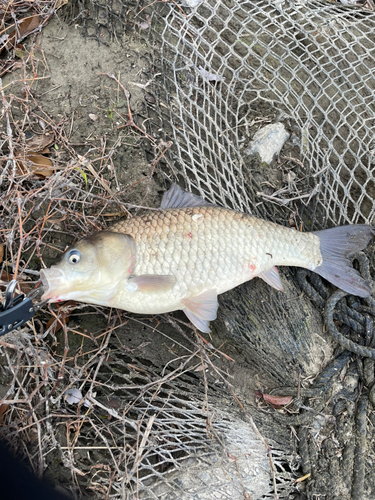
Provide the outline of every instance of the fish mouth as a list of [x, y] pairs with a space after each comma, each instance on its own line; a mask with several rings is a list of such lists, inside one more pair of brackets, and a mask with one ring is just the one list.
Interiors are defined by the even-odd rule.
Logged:
[[64, 272], [53, 265], [50, 269], [44, 269], [40, 271], [40, 276], [44, 290], [43, 297], [42, 295], [41, 300], [47, 300], [50, 302], [55, 302], [60, 300], [59, 297], [61, 295], [61, 291], [58, 290], [64, 285], [65, 277]]
[[71, 282], [62, 270], [56, 266], [40, 270], [40, 276], [44, 290], [41, 300], [51, 303], [69, 300], [77, 300], [83, 302], [101, 305], [108, 305], [114, 294], [118, 285], [118, 281], [112, 281], [100, 286], [96, 286], [93, 279], [90, 283], [90, 287], [82, 287], [82, 284]]

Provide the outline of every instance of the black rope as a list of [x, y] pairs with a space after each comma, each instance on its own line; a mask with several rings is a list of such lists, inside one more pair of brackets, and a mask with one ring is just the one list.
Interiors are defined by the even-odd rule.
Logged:
[[[375, 380], [375, 376], [374, 371], [375, 361], [370, 358], [366, 358], [363, 362], [363, 378], [365, 382], [366, 387], [371, 388], [374, 384]], [[366, 315], [366, 346], [371, 347], [369, 348], [374, 348], [375, 344], [375, 332], [374, 325], [372, 319], [369, 315]]]
[[[338, 290], [332, 294], [327, 301], [327, 302], [324, 314], [325, 323], [328, 331], [342, 347], [354, 353], [366, 358], [371, 358], [375, 359], [375, 349], [373, 348], [362, 346], [343, 336], [338, 330], [334, 322], [334, 314], [335, 308], [338, 302], [344, 297], [348, 295], [348, 293], [341, 290]], [[365, 328], [362, 329], [365, 331]]]
[[365, 475], [365, 455], [364, 451], [366, 444], [367, 423], [367, 419], [366, 417], [367, 413], [368, 399], [366, 394], [363, 394], [360, 398], [358, 402], [356, 416], [356, 442], [354, 454], [353, 483], [351, 500], [362, 500], [363, 498]]
[[[352, 296], [345, 292], [338, 290], [329, 296], [328, 288], [324, 285], [322, 278], [316, 274], [304, 269], [299, 269], [297, 273], [297, 279], [302, 289], [318, 308], [325, 309], [324, 317], [328, 333], [344, 348], [351, 352], [363, 357], [375, 359], [375, 343], [370, 344], [370, 340], [373, 336], [373, 322], [375, 318], [375, 299], [371, 297], [366, 298], [367, 305], [362, 304], [359, 298]], [[371, 276], [369, 259], [364, 252], [359, 252], [354, 256], [353, 261], [358, 263], [361, 275], [370, 287], [374, 288], [373, 280]], [[335, 323], [337, 321], [348, 326], [354, 336], [355, 341], [348, 338], [339, 331]], [[362, 336], [365, 341], [357, 343], [358, 335]], [[370, 368], [367, 368], [367, 374], [370, 375]]]
[[308, 296], [313, 302], [317, 306], [322, 309], [324, 308], [326, 300], [329, 296], [328, 291], [320, 277], [315, 273], [313, 273], [305, 269], [298, 269], [297, 274], [297, 279], [301, 288]]
[[[338, 436], [343, 435], [344, 425], [349, 425], [353, 420], [353, 432], [348, 439], [344, 440], [340, 477], [346, 487], [350, 491], [352, 500], [362, 500], [364, 495], [366, 467], [366, 442], [370, 437], [366, 435], [371, 432], [372, 426], [367, 427], [367, 418], [369, 401], [375, 408], [375, 300], [372, 296], [361, 299], [338, 289], [331, 296], [321, 277], [306, 270], [299, 270], [296, 276], [301, 287], [318, 308], [322, 308], [327, 331], [339, 344], [344, 351], [317, 377], [312, 388], [301, 390], [301, 395], [308, 398], [319, 398], [318, 404], [310, 411], [304, 411], [290, 420], [286, 418], [283, 422], [301, 426], [298, 431], [299, 442], [298, 447], [304, 474], [311, 473], [313, 478], [315, 467], [317, 467], [319, 456], [313, 456], [316, 452], [314, 440], [309, 438], [311, 419], [321, 412], [326, 413], [330, 389], [336, 378], [331, 375], [341, 373], [337, 365], [338, 361], [349, 363], [353, 353], [357, 355], [350, 365], [360, 380], [358, 387], [351, 395], [342, 390], [337, 398], [331, 398], [332, 412], [336, 419], [336, 432]], [[363, 252], [359, 252], [353, 259], [357, 264], [361, 275], [374, 292], [375, 285], [370, 272], [370, 260]], [[356, 407], [355, 415], [350, 418], [350, 401], [354, 404], [355, 393], [360, 394]], [[310, 482], [310, 491], [316, 491]], [[374, 261], [375, 251], [371, 256], [371, 261]], [[372, 424], [375, 425], [375, 416]], [[333, 468], [333, 462], [329, 464]]]

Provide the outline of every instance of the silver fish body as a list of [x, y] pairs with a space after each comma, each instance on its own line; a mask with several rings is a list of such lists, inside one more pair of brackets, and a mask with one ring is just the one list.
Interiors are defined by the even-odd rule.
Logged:
[[176, 282], [172, 289], [157, 294], [141, 293], [132, 293], [125, 285], [113, 299], [111, 305], [138, 313], [160, 313], [184, 308], [182, 300], [191, 297], [196, 297], [209, 290], [215, 290], [216, 294], [220, 294], [271, 269], [277, 265], [306, 267], [312, 270], [321, 264], [320, 242], [318, 237], [310, 233], [303, 233], [227, 209], [216, 207], [194, 207], [152, 212], [144, 217], [137, 217], [115, 224], [110, 231], [128, 234], [133, 238], [136, 246], [136, 255], [134, 275], [174, 275]]
[[348, 292], [364, 296], [369, 294], [368, 286], [353, 268], [348, 257], [357, 250], [365, 247], [374, 233], [374, 227], [362, 225], [345, 226], [316, 233], [304, 233], [231, 210], [210, 205], [194, 195], [184, 192], [176, 185], [163, 196], [162, 209], [116, 223], [110, 230], [82, 240], [64, 254], [59, 264], [41, 272], [42, 280], [47, 289], [43, 297], [53, 302], [73, 298], [84, 302], [104, 305], [127, 310], [135, 313], [152, 314], [183, 310], [196, 327], [203, 331], [209, 331], [209, 321], [215, 319], [218, 305], [217, 295], [257, 276], [263, 279], [277, 289], [282, 290], [282, 284], [275, 266], [298, 266], [317, 272]]

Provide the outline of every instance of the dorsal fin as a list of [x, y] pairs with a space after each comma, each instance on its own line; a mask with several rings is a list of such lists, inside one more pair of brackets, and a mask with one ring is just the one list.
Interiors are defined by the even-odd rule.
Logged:
[[214, 205], [204, 200], [198, 196], [191, 193], [185, 191], [179, 186], [175, 184], [172, 184], [171, 188], [165, 192], [162, 199], [160, 209], [179, 208], [194, 207], [209, 206], [214, 206]]

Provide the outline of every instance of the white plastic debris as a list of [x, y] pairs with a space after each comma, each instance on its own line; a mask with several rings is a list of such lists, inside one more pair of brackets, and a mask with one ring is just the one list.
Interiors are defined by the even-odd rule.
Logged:
[[199, 71], [203, 78], [205, 80], [209, 82], [215, 81], [217, 82], [225, 80], [225, 77], [222, 76], [218, 74], [212, 73], [211, 73], [203, 68], [202, 66], [199, 66]]
[[262, 161], [268, 164], [272, 161], [275, 155], [279, 154], [283, 146], [289, 137], [289, 134], [282, 123], [275, 123], [267, 125], [262, 128], [254, 135], [253, 139], [245, 151], [245, 154], [252, 155], [259, 154]]
[[205, 0], [182, 0], [182, 5], [192, 8], [196, 8], [197, 7], [201, 4], [205, 2]]
[[[69, 389], [64, 393], [66, 403], [70, 405], [77, 404], [81, 403], [80, 402], [83, 398], [83, 396], [80, 390], [75, 388], [71, 388], [73, 389]], [[84, 406], [89, 407], [91, 406], [89, 401], [86, 398], [84, 401]]]

